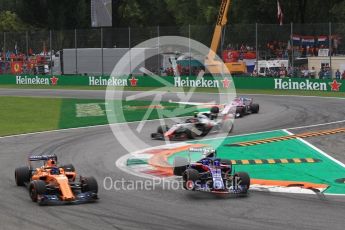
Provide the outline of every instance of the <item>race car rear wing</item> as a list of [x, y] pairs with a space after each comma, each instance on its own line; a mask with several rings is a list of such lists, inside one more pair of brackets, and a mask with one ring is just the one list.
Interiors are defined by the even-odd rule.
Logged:
[[28, 157], [28, 160], [31, 161], [36, 161], [51, 160], [49, 159], [57, 161], [57, 157], [54, 153], [54, 155], [32, 155]]

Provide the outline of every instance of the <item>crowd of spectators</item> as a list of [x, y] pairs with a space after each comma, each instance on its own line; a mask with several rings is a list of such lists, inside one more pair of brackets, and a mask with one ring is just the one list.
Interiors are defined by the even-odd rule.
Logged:
[[289, 51], [288, 47], [288, 43], [287, 42], [279, 41], [271, 41], [267, 43], [266, 47], [268, 51], [268, 56], [273, 57], [279, 59], [288, 59]]
[[287, 59], [292, 53], [292, 48], [294, 53], [294, 57], [298, 57], [303, 58], [313, 56], [319, 56], [319, 49], [329, 49], [332, 56], [337, 55], [338, 51], [339, 41], [340, 37], [334, 36], [331, 43], [331, 49], [329, 46], [329, 41], [327, 40], [321, 42], [314, 38], [314, 41], [310, 43], [304, 43], [300, 41], [297, 44], [293, 42], [287, 41], [276, 41], [278, 40], [269, 41], [266, 45], [266, 51], [260, 48], [260, 51], [265, 53], [267, 51], [266, 55], [271, 58], [282, 59]]
[[230, 43], [230, 44], [227, 45], [226, 49], [229, 50], [237, 50], [241, 52], [243, 52], [254, 51], [255, 49], [254, 47], [249, 45], [245, 43], [239, 44], [235, 44], [235, 45]]
[[[319, 72], [316, 71], [315, 67], [310, 68], [309, 70], [306, 66], [294, 67], [295, 68], [290, 67], [286, 68], [287, 67], [273, 68], [267, 69], [265, 73], [265, 77], [284, 78], [286, 77], [291, 78], [298, 78], [319, 79], [330, 79], [332, 78], [331, 74], [331, 70], [329, 66], [327, 65], [326, 65], [321, 68]], [[335, 78], [339, 80], [341, 79], [345, 80], [345, 70], [341, 73], [339, 69], [337, 69], [335, 73]], [[253, 77], [258, 77], [259, 75], [255, 69], [252, 74]]]

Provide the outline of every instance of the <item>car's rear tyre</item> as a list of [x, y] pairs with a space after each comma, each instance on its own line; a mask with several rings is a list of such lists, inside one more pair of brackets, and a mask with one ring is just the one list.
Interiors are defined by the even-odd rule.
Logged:
[[62, 168], [63, 168], [65, 172], [75, 172], [75, 168], [73, 164], [66, 164], [68, 165], [63, 165]]
[[163, 134], [169, 130], [168, 126], [166, 125], [161, 125], [163, 126], [159, 126], [157, 129], [157, 133]]
[[183, 174], [183, 188], [187, 190], [195, 190], [196, 182], [200, 180], [200, 175], [198, 171], [190, 168], [190, 169], [185, 170]]
[[37, 202], [39, 194], [40, 195], [44, 195], [46, 192], [46, 185], [44, 181], [40, 180], [35, 180], [31, 182], [30, 183], [29, 188], [29, 192], [30, 198], [31, 198], [33, 202]]
[[184, 171], [187, 169], [189, 163], [187, 159], [182, 157], [178, 157], [178, 156], [174, 158], [173, 167], [174, 167], [173, 170], [173, 174], [177, 176], [182, 176]]
[[92, 192], [97, 193], [98, 191], [98, 184], [95, 178], [93, 177], [84, 177], [82, 183], [82, 192]]
[[234, 186], [241, 186], [243, 190], [242, 191], [241, 193], [244, 194], [246, 194], [250, 187], [250, 176], [245, 172], [238, 172], [234, 174], [234, 179], [235, 183], [238, 183]]
[[29, 167], [25, 166], [24, 167], [20, 167], [15, 169], [15, 177], [16, 185], [19, 186], [23, 186], [30, 181], [30, 177], [31, 175]]
[[203, 137], [208, 135], [211, 130], [212, 129], [204, 127], [202, 128], [201, 128], [200, 132], [201, 130], [201, 135], [199, 136]]
[[198, 136], [197, 135], [193, 130], [189, 129], [188, 129], [185, 131], [188, 138], [190, 139], [194, 139]]
[[254, 113], [258, 113], [259, 111], [259, 104], [252, 104], [251, 107], [251, 112]]
[[236, 110], [236, 114], [240, 115], [239, 116], [239, 117], [243, 117], [245, 114], [245, 108], [243, 107], [237, 107]]

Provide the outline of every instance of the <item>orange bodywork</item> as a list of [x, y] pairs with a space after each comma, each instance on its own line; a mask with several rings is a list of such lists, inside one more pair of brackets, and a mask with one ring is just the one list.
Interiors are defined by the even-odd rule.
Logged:
[[60, 192], [60, 199], [64, 201], [71, 201], [75, 200], [75, 197], [69, 184], [70, 181], [74, 181], [76, 177], [76, 173], [74, 172], [65, 172], [64, 168], [59, 168], [59, 174], [51, 174], [51, 167], [47, 167], [47, 165], [44, 166], [36, 169], [32, 176], [32, 180], [41, 180], [45, 181], [48, 186], [59, 188]]

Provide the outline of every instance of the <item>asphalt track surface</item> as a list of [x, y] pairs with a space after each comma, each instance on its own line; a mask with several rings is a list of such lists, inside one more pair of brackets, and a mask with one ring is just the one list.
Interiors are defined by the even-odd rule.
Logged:
[[[116, 141], [108, 125], [90, 128], [4, 138], [0, 139], [0, 229], [161, 229], [344, 229], [345, 219], [345, 197], [325, 197], [318, 195], [301, 195], [259, 192], [251, 192], [247, 198], [223, 198], [202, 194], [191, 193], [181, 190], [164, 190], [161, 186], [152, 191], [108, 191], [103, 188], [103, 178], [108, 177], [115, 179], [137, 180], [142, 179], [128, 174], [116, 168], [115, 161], [128, 152]], [[26, 189], [16, 186], [14, 180], [14, 168], [23, 165], [29, 153], [57, 153], [61, 163], [73, 163], [80, 174], [95, 176], [99, 183], [99, 202], [90, 204], [67, 206], [47, 206], [41, 207], [31, 202]], [[255, 100], [260, 103], [261, 109], [259, 114], [237, 119], [233, 135], [245, 133], [300, 126], [343, 120], [345, 112], [345, 100], [309, 97], [295, 97], [255, 96]], [[20, 90], [12, 89], [4, 93], [12, 95], [99, 98], [104, 97], [104, 91]], [[345, 163], [344, 134], [307, 139], [312, 143], [340, 161]], [[160, 141], [149, 140], [149, 133], [155, 131], [158, 121], [148, 122], [141, 136], [150, 145], [162, 145]], [[208, 99], [216, 95], [195, 94], [195, 101]], [[316, 127], [309, 130], [338, 127], [344, 127], [344, 122], [336, 125]], [[296, 133], [310, 129], [291, 130]], [[131, 123], [130, 127], [135, 128], [138, 123]], [[173, 99], [173, 95], [166, 96]], [[5, 92], [1, 89], [1, 95]], [[137, 146], [138, 150], [143, 146]]]

